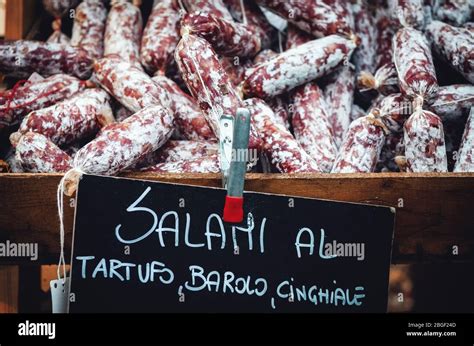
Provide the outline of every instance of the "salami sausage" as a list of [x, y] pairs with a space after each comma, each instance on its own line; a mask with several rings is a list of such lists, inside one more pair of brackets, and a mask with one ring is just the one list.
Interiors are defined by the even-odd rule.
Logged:
[[139, 168], [144, 168], [158, 164], [158, 163], [184, 161], [197, 159], [218, 153], [219, 148], [217, 142], [201, 141], [173, 140], [169, 140], [165, 145], [156, 151], [149, 154], [140, 160], [136, 167]]
[[409, 27], [417, 29], [422, 29], [424, 25], [424, 16], [423, 0], [390, 0], [389, 5], [392, 12], [396, 17], [401, 25], [405, 27]]
[[89, 174], [114, 175], [135, 164], [143, 157], [149, 153], [156, 150], [160, 147], [168, 140], [172, 133], [173, 129], [173, 117], [167, 109], [160, 105], [144, 108], [122, 122], [110, 125], [104, 129], [97, 137], [82, 148], [76, 155], [74, 161], [74, 166]]
[[219, 158], [218, 154], [210, 154], [212, 155], [201, 157], [195, 158], [188, 160], [175, 161], [160, 163], [140, 170], [146, 172], [165, 173], [218, 173], [221, 171], [219, 162]]
[[232, 21], [233, 17], [227, 8], [222, 0], [181, 0], [187, 9], [189, 13], [200, 11], [204, 13], [209, 13], [219, 18], [222, 18], [226, 20]]
[[225, 2], [233, 18], [237, 21], [246, 25], [248, 24], [250, 30], [254, 31], [259, 38], [261, 42], [262, 49], [267, 49], [271, 47], [273, 39], [276, 34], [276, 30], [268, 21], [259, 6], [254, 2], [250, 0], [243, 0], [244, 11], [242, 11], [241, 0], [226, 0]]
[[404, 126], [404, 132], [405, 154], [408, 172], [447, 172], [448, 168], [443, 126], [441, 119], [434, 113], [425, 110], [417, 109], [406, 122]]
[[72, 96], [85, 88], [86, 83], [72, 76], [62, 74], [58, 74], [35, 82], [27, 82], [23, 85], [8, 91], [4, 93], [4, 100], [0, 104], [0, 128], [14, 125], [21, 121], [23, 117], [32, 111], [48, 107]]
[[346, 135], [341, 145], [333, 168], [331, 173], [369, 173], [375, 170], [380, 153], [385, 142], [385, 134], [382, 126], [379, 126], [378, 121], [380, 121], [370, 114], [354, 120], [350, 125]]
[[353, 36], [353, 31], [351, 25], [350, 14], [346, 5], [343, 1], [337, 0], [310, 0], [306, 1], [296, 0], [257, 0], [257, 2], [284, 18], [302, 30], [312, 34], [317, 37], [330, 36], [328, 35], [339, 34], [349, 37]]
[[309, 83], [304, 86], [298, 87], [293, 94], [293, 106], [294, 110], [292, 120], [292, 124], [295, 137], [299, 144], [317, 164], [321, 172], [330, 173], [337, 154], [337, 149], [328, 115], [327, 107], [322, 90], [314, 83]]
[[462, 139], [460, 148], [458, 153], [456, 162], [454, 168], [454, 172], [474, 172], [474, 108], [471, 109], [464, 131]]
[[[266, 101], [268, 105], [273, 111], [275, 114], [277, 123], [281, 124], [288, 129], [290, 128], [290, 111], [288, 103], [288, 94], [283, 94], [267, 99]], [[254, 59], [254, 64], [258, 64], [263, 63], [270, 60], [278, 54], [275, 51], [268, 49], [261, 51]], [[245, 76], [249, 75], [251, 72], [251, 68], [249, 68], [246, 73]], [[309, 35], [297, 29], [299, 32], [309, 36]]]
[[43, 0], [43, 5], [47, 12], [54, 17], [57, 18], [63, 17], [67, 12], [70, 9], [75, 8], [80, 1], [81, 0]]
[[167, 108], [171, 108], [171, 101], [167, 92], [158, 85], [144, 72], [134, 64], [114, 58], [103, 58], [94, 65], [94, 78], [100, 85], [120, 102], [124, 106], [132, 112], [137, 112], [146, 107], [153, 105], [160, 104]]
[[474, 2], [467, 0], [439, 0], [433, 9], [434, 14], [435, 18], [441, 21], [451, 24], [455, 26], [461, 26], [465, 23], [471, 18], [471, 14], [474, 9]]
[[178, 26], [181, 16], [176, 4], [175, 0], [166, 0], [156, 3], [154, 6], [144, 30], [141, 44], [140, 59], [141, 63], [149, 73], [153, 74], [158, 73], [164, 75], [168, 66], [173, 59], [173, 54], [179, 40]]
[[207, 40], [212, 46], [217, 53], [227, 56], [252, 57], [256, 55], [261, 49], [261, 42], [259, 36], [257, 35], [245, 25], [223, 19], [215, 16], [209, 13], [197, 12], [185, 15], [181, 23], [181, 35], [191, 34], [199, 36]]
[[105, 126], [115, 121], [109, 103], [109, 95], [103, 90], [94, 88], [79, 93], [67, 100], [47, 108], [31, 112], [23, 120], [17, 133], [12, 134], [10, 137], [12, 143], [18, 140], [20, 136], [30, 131], [40, 133], [48, 138], [54, 143], [59, 146], [65, 145], [84, 138], [94, 135], [99, 130], [100, 126]]
[[93, 62], [89, 57], [85, 50], [62, 44], [33, 41], [11, 41], [13, 42], [0, 41], [0, 72], [6, 76], [17, 78], [28, 78], [34, 71], [45, 77], [61, 73], [70, 74], [82, 79], [87, 79], [91, 76]]
[[[210, 44], [202, 38], [192, 35], [184, 35], [178, 44], [175, 54], [175, 58], [182, 77], [192, 95], [198, 102], [201, 109], [206, 117], [208, 123], [218, 139], [220, 135], [219, 128], [219, 121], [221, 116], [225, 114], [234, 116], [238, 107], [241, 107], [242, 102], [239, 96], [233, 87], [228, 76], [225, 72]], [[260, 144], [259, 138], [253, 126], [252, 125], [250, 134], [249, 145], [250, 148], [258, 148]]]
[[249, 109], [252, 115], [252, 121], [263, 139], [262, 149], [264, 153], [270, 160], [272, 165], [276, 167], [279, 172], [284, 173], [309, 172], [321, 172], [317, 164], [300, 146], [291, 134], [284, 126], [280, 125], [276, 122], [274, 113], [262, 100], [254, 98], [243, 101], [245, 106]]
[[331, 76], [334, 79], [326, 86], [325, 93], [325, 98], [328, 105], [328, 119], [331, 125], [336, 145], [339, 147], [350, 124], [350, 116], [354, 98], [355, 80], [355, 67], [351, 64], [342, 67]]
[[257, 65], [243, 83], [243, 91], [246, 96], [251, 97], [267, 98], [281, 94], [292, 89], [297, 86], [305, 84], [332, 71], [350, 56], [355, 47], [355, 43], [339, 36], [333, 35], [319, 39], [314, 40], [279, 54], [268, 62]]
[[128, 2], [124, 1], [118, 1], [113, 3], [108, 15], [106, 23], [104, 46], [104, 56], [109, 57], [117, 57], [127, 62], [134, 64], [141, 68], [139, 51], [143, 25], [142, 17], [139, 8]]
[[429, 44], [421, 32], [410, 28], [402, 28], [396, 34], [393, 39], [394, 61], [397, 72], [398, 72], [399, 84], [401, 91], [406, 95], [413, 98], [418, 98], [420, 101], [429, 103], [433, 100], [437, 93], [439, 88], [430, 48]]
[[444, 120], [451, 119], [455, 119], [460, 117], [468, 111], [472, 107], [474, 107], [474, 86], [469, 84], [455, 84], [457, 85], [443, 86], [439, 87], [439, 92], [436, 99], [430, 107], [431, 111], [439, 116]]
[[29, 132], [20, 137], [15, 149], [15, 159], [18, 161], [25, 172], [36, 173], [45, 173], [66, 172], [72, 168], [72, 158], [64, 152], [46, 137], [38, 133], [33, 132]]
[[358, 81], [358, 85], [361, 91], [376, 90], [384, 95], [389, 95], [393, 93], [399, 92], [398, 87], [398, 78], [393, 59], [392, 39], [397, 29], [398, 25], [391, 17], [389, 12], [385, 9], [379, 9], [377, 12], [376, 29], [377, 33], [376, 44], [376, 55], [375, 62], [376, 70], [375, 75], [367, 71], [363, 71], [359, 74]]
[[253, 61], [250, 59], [246, 59], [242, 61], [237, 57], [232, 58], [230, 57], [220, 56], [219, 60], [226, 73], [230, 79], [233, 86], [237, 88], [242, 82], [245, 78], [246, 73], [253, 67]]
[[439, 21], [432, 21], [427, 28], [427, 32], [429, 33], [429, 37], [433, 44], [435, 51], [444, 58], [459, 72], [470, 82], [474, 84], [474, 35], [467, 30], [467, 29], [454, 27]]
[[153, 80], [162, 90], [166, 90], [171, 100], [171, 109], [174, 114], [176, 127], [179, 134], [179, 137], [187, 140], [215, 140], [216, 136], [210, 127], [205, 117], [198, 106], [192, 98], [181, 90], [177, 84], [164, 76], [154, 76]]
[[90, 57], [94, 59], [98, 59], [102, 57], [104, 53], [104, 37], [105, 25], [107, 17], [107, 11], [104, 5], [101, 1], [93, 0], [84, 0], [76, 9], [76, 10], [72, 32], [71, 45], [82, 48], [88, 52]]
[[360, 44], [354, 52], [353, 60], [356, 70], [356, 74], [359, 74], [362, 70], [373, 74], [375, 71], [376, 49], [377, 33], [375, 20], [371, 13], [367, 3], [365, 0], [356, 0], [352, 5], [352, 13], [354, 20], [356, 34], [360, 39]]

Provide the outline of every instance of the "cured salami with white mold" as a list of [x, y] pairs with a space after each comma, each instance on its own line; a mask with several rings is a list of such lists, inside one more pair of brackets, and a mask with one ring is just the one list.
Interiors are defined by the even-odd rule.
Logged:
[[113, 1], [107, 19], [106, 24], [104, 44], [104, 57], [117, 57], [124, 61], [132, 63], [141, 68], [140, 61], [140, 45], [143, 26], [142, 16], [139, 8], [128, 2], [124, 1]]
[[160, 105], [144, 108], [120, 123], [112, 124], [102, 130], [100, 134], [92, 141], [79, 150], [74, 159], [74, 167], [79, 168], [84, 172], [91, 174], [108, 175], [114, 175], [137, 163], [143, 157], [149, 153], [156, 150], [164, 144], [169, 138], [173, 131], [173, 117], [169, 111]]
[[253, 97], [266, 98], [278, 95], [325, 75], [334, 70], [345, 61], [347, 61], [356, 46], [354, 42], [337, 35], [332, 35], [320, 39], [314, 40], [279, 54], [269, 61], [265, 63], [257, 65], [243, 83], [243, 92], [248, 97]]
[[467, 29], [454, 27], [439, 21], [432, 21], [427, 28], [428, 35], [433, 44], [434, 50], [446, 60], [460, 73], [470, 82], [474, 84], [474, 35]]
[[261, 49], [261, 44], [260, 37], [246, 25], [223, 19], [209, 13], [195, 12], [194, 13], [186, 14], [181, 22], [181, 35], [190, 34], [199, 36], [207, 40], [212, 46], [216, 52], [223, 55], [232, 57], [237, 56], [242, 58], [255, 56]]
[[447, 172], [448, 168], [443, 126], [441, 119], [434, 113], [425, 110], [417, 109], [406, 122], [404, 126], [404, 134], [405, 154], [408, 172]]
[[321, 172], [328, 173], [330, 172], [334, 163], [337, 153], [337, 149], [328, 115], [327, 107], [322, 90], [314, 83], [309, 83], [296, 89], [293, 94], [293, 104], [294, 110], [292, 120], [293, 131], [297, 141], [301, 146], [317, 164]]
[[326, 1], [328, 0], [309, 0], [305, 1], [297, 0], [257, 0], [257, 3], [266, 7], [295, 25], [300, 29], [309, 33], [317, 37], [321, 37], [336, 34], [342, 35], [350, 38], [354, 34], [351, 25], [351, 18], [348, 5], [344, 1], [336, 0]]
[[45, 77], [62, 73], [73, 75], [81, 79], [88, 79], [91, 75], [93, 62], [85, 50], [68, 45], [53, 43], [34, 41], [21, 40], [9, 42], [5, 41], [0, 41], [0, 73], [6, 76], [17, 78], [28, 78], [32, 73], [36, 72]]
[[214, 133], [207, 122], [206, 118], [199, 107], [191, 97], [182, 91], [176, 83], [164, 76], [154, 76], [153, 80], [162, 90], [166, 90], [171, 101], [171, 109], [174, 114], [176, 127], [180, 138], [188, 140], [216, 140], [216, 137]]
[[[218, 139], [220, 135], [219, 126], [220, 117], [224, 114], [234, 116], [236, 111], [242, 104], [241, 98], [237, 93], [219, 61], [218, 57], [208, 42], [202, 38], [192, 35], [184, 35], [178, 44], [175, 54], [175, 58], [182, 77], [192, 95], [198, 102], [201, 109], [206, 117], [207, 121]], [[253, 126], [251, 126], [251, 130], [249, 144], [249, 148], [258, 148], [260, 144], [259, 138]]]
[[472, 17], [472, 13], [474, 10], [474, 3], [470, 0], [438, 0], [433, 8], [434, 16], [437, 19], [455, 26], [461, 26], [468, 21]]
[[33, 82], [34, 81], [28, 81], [23, 85], [4, 92], [1, 97], [4, 101], [0, 103], [0, 128], [14, 125], [21, 121], [24, 116], [33, 111], [48, 107], [54, 104], [70, 97], [82, 90], [86, 87], [86, 83], [72, 76], [62, 74], [58, 74], [53, 76]]
[[219, 162], [219, 158], [218, 154], [212, 154], [207, 156], [190, 159], [191, 160], [172, 161], [161, 163], [142, 169], [141, 171], [145, 172], [166, 173], [218, 173], [221, 171]]
[[179, 36], [178, 27], [181, 16], [175, 0], [164, 0], [156, 3], [153, 8], [143, 33], [141, 44], [140, 59], [141, 63], [149, 73], [154, 74], [156, 73], [164, 75], [168, 66], [173, 60], [173, 54], [179, 40]]
[[34, 173], [61, 173], [66, 172], [72, 168], [72, 158], [47, 138], [41, 134], [33, 132], [27, 132], [18, 141], [15, 148], [15, 160], [22, 165], [21, 166], [25, 172]]
[[333, 80], [326, 86], [325, 93], [325, 97], [328, 109], [328, 120], [331, 125], [336, 145], [339, 147], [350, 124], [350, 116], [354, 98], [355, 82], [356, 75], [354, 66], [351, 64], [342, 67], [331, 76]]
[[90, 57], [94, 59], [100, 59], [104, 53], [104, 37], [107, 15], [107, 11], [104, 5], [101, 1], [93, 0], [84, 0], [75, 10], [74, 22], [72, 30], [72, 35], [70, 44], [73, 46], [80, 47], [87, 51]]
[[465, 128], [462, 139], [460, 148], [458, 152], [457, 159], [454, 168], [454, 172], [474, 172], [474, 107], [472, 107]]
[[454, 84], [456, 85], [441, 86], [435, 101], [430, 106], [430, 110], [439, 116], [444, 120], [458, 118], [467, 113], [471, 107], [474, 107], [474, 86], [469, 84]]
[[321, 172], [321, 170], [316, 162], [305, 152], [287, 129], [283, 126], [277, 123], [273, 112], [264, 101], [256, 98], [244, 100], [245, 106], [249, 109], [252, 115], [252, 121], [262, 138], [262, 151], [269, 159], [272, 165], [281, 173], [314, 172]]
[[398, 74], [400, 90], [406, 95], [412, 98], [417, 98], [421, 101], [428, 103], [432, 102], [437, 93], [439, 88], [438, 84], [430, 47], [423, 34], [419, 31], [409, 28], [401, 28], [393, 38], [394, 62]]
[[393, 14], [398, 20], [402, 26], [407, 27], [418, 29], [422, 29], [424, 25], [424, 17], [425, 17], [423, 5], [423, 0], [389, 0], [389, 6]]
[[16, 142], [21, 136], [30, 131], [40, 133], [48, 138], [54, 143], [59, 146], [65, 145], [93, 135], [98, 132], [101, 126], [105, 126], [111, 123], [115, 122], [109, 103], [110, 98], [106, 92], [100, 89], [95, 88], [86, 90], [77, 94], [73, 97], [50, 107], [31, 112], [23, 120], [17, 132], [11, 135], [10, 139], [12, 143]]
[[223, 0], [181, 0], [185, 6], [189, 13], [200, 11], [204, 13], [209, 13], [219, 18], [222, 18], [226, 20], [232, 21], [233, 17], [225, 5]]
[[124, 106], [132, 112], [136, 112], [148, 106], [160, 104], [167, 108], [171, 108], [171, 101], [166, 91], [157, 84], [141, 69], [134, 64], [114, 58], [103, 58], [94, 64], [94, 79], [107, 91]]
[[350, 125], [346, 135], [341, 145], [333, 168], [331, 173], [369, 173], [374, 171], [383, 146], [385, 142], [385, 134], [382, 126], [378, 125], [380, 120], [371, 114], [354, 120]]
[[356, 0], [352, 5], [352, 12], [354, 19], [354, 23], [356, 34], [360, 39], [360, 43], [356, 50], [355, 50], [352, 58], [356, 69], [356, 75], [363, 71], [374, 73], [376, 68], [375, 63], [376, 58], [377, 38], [377, 29], [374, 17], [371, 13], [368, 4], [365, 0]]

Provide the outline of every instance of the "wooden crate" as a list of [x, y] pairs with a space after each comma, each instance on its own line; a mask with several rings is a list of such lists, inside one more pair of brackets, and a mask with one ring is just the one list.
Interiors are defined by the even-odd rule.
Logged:
[[[474, 260], [474, 225], [472, 212], [474, 203], [474, 173], [420, 174], [396, 173], [381, 173], [379, 174], [303, 174], [293, 175], [271, 174], [248, 174], [246, 182], [246, 190], [315, 198], [383, 205], [395, 207], [397, 211], [392, 260], [393, 263], [408, 263], [432, 261]], [[52, 264], [57, 263], [59, 247], [58, 217], [56, 207], [56, 190], [62, 175], [56, 174], [0, 174], [0, 238], [18, 242], [39, 242], [41, 263]], [[164, 175], [141, 173], [132, 173], [124, 176], [131, 178], [205, 186], [217, 187], [221, 185], [220, 175], [210, 174], [170, 174]], [[66, 206], [67, 244], [69, 250], [72, 231], [73, 209]], [[373, 229], [368, 231], [377, 232]]]
[[6, 17], [5, 38], [8, 40], [18, 40], [26, 37], [40, 17], [38, 15], [41, 11], [41, 1], [37, 0], [6, 0]]

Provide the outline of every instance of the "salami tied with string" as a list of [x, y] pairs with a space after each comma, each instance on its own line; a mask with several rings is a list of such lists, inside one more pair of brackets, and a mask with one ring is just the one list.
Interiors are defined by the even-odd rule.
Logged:
[[346, 135], [341, 145], [333, 168], [332, 173], [369, 173], [375, 170], [380, 153], [385, 142], [385, 134], [383, 128], [378, 124], [379, 120], [372, 115], [368, 115], [354, 120], [350, 125]]
[[430, 47], [427, 41], [421, 32], [410, 28], [402, 28], [396, 34], [393, 39], [394, 61], [397, 72], [398, 72], [399, 84], [401, 91], [406, 95], [413, 98], [417, 98], [428, 103], [432, 102], [437, 93], [439, 88], [438, 84]]
[[424, 110], [419, 109], [412, 114], [405, 124], [404, 129], [404, 135], [405, 153], [407, 168], [408, 172], [448, 172], [447, 158], [444, 135], [443, 124], [440, 118], [434, 113]]
[[354, 51], [353, 60], [356, 70], [357, 75], [360, 71], [364, 71], [374, 73], [376, 68], [375, 64], [376, 56], [376, 50], [377, 32], [375, 20], [365, 0], [356, 0], [352, 5], [352, 11], [355, 29], [357, 35], [360, 39], [360, 43], [356, 50]]

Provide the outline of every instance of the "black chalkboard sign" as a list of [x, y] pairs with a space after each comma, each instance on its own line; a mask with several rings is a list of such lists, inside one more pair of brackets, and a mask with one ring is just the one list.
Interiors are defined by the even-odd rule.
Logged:
[[244, 194], [245, 221], [239, 225], [225, 224], [221, 218], [226, 192], [221, 189], [84, 175], [78, 189], [72, 261], [71, 291], [75, 300], [70, 305], [70, 312], [386, 312], [389, 268], [395, 215], [391, 208], [250, 192]]

